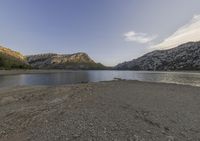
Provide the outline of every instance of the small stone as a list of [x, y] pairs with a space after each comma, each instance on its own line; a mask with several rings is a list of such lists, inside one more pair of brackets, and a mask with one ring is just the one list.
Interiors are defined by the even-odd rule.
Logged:
[[172, 136], [167, 136], [167, 141], [174, 141], [174, 137]]
[[5, 132], [4, 130], [0, 132], [0, 134], [5, 135], [6, 134], [6, 130]]
[[147, 130], [147, 133], [151, 133], [151, 130]]
[[162, 132], [161, 130], [162, 134], [166, 134], [166, 133], [163, 129]]
[[131, 137], [127, 140], [130, 141], [136, 141]]
[[139, 141], [139, 137], [136, 135], [134, 135], [134, 139], [135, 141]]
[[186, 136], [184, 132], [181, 132], [180, 134], [185, 137]]
[[165, 130], [168, 131], [169, 131], [169, 128], [168, 127], [164, 127]]
[[79, 137], [79, 135], [77, 134], [72, 135], [75, 137]]

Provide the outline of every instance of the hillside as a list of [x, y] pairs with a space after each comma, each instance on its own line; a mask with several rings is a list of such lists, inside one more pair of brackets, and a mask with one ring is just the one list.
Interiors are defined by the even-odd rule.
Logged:
[[4, 47], [0, 46], [0, 69], [16, 69], [21, 68], [21, 69], [29, 68], [31, 67], [27, 64], [26, 60], [26, 57], [25, 57], [21, 54], [20, 53]]
[[119, 64], [116, 67], [115, 65], [115, 69], [124, 70], [156, 70], [160, 71], [179, 70], [200, 70], [200, 42], [188, 42], [190, 43], [183, 44], [175, 48], [170, 49], [166, 50], [157, 50], [146, 54], [141, 57], [134, 59], [131, 61], [126, 62]]
[[28, 63], [34, 68], [41, 69], [86, 69], [84, 70], [91, 69], [106, 69], [104, 68], [106, 67], [99, 63], [95, 63], [86, 53], [65, 54], [54, 54], [51, 53], [47, 54], [43, 54], [27, 56]]

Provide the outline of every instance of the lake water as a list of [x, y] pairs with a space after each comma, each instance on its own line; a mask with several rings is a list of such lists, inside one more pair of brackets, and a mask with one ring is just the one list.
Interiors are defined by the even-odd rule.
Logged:
[[47, 73], [39, 74], [26, 74], [8, 75], [4, 75], [0, 76], [0, 87], [14, 86], [35, 85], [54, 85], [67, 84], [71, 84], [89, 82], [107, 81], [112, 80], [115, 78], [118, 78], [130, 80], [138, 80], [142, 81], [159, 82], [170, 83], [183, 84], [196, 86], [200, 86], [200, 73], [188, 72], [163, 72], [131, 71], [68, 71], [64, 72]]

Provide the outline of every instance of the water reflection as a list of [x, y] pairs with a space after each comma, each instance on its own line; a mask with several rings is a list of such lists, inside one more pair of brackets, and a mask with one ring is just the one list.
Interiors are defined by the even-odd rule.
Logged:
[[0, 76], [0, 87], [30, 85], [52, 85], [69, 84], [86, 82], [90, 82], [107, 81], [115, 79], [113, 78], [118, 78], [132, 80], [148, 81], [153, 82], [161, 82], [170, 83], [185, 84], [189, 85], [200, 86], [200, 73], [177, 72], [156, 72], [134, 71], [75, 71], [73, 72], [64, 72], [56, 73], [34, 74], [30, 74], [10, 75]]

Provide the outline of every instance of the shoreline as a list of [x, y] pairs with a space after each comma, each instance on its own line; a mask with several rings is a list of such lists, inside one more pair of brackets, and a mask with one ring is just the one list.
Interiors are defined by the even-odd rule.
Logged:
[[56, 69], [52, 69], [48, 70], [40, 69], [36, 70], [36, 69], [25, 70], [21, 69], [23, 70], [18, 69], [20, 70], [0, 70], [0, 76], [3, 75], [11, 75], [26, 74], [37, 74], [52, 73], [62, 73], [71, 72], [78, 71], [76, 72], [83, 71], [130, 71], [139, 72], [160, 73], [166, 73], [164, 72], [171, 73], [200, 73], [200, 71], [150, 71], [140, 70], [142, 71], [138, 70], [140, 71], [134, 70], [68, 70]]
[[51, 73], [63, 73], [75, 71], [80, 71], [78, 70], [58, 70], [54, 69], [56, 70], [0, 70], [0, 76], [3, 75], [11, 75], [26, 74], [43, 74], [48, 73], [46, 74]]
[[189, 86], [173, 84], [158, 83], [135, 81], [130, 81], [116, 81], [89, 83], [52, 86], [27, 86], [15, 87], [8, 89], [3, 89], [0, 93], [0, 140], [5, 141], [34, 141], [36, 138], [38, 141], [59, 140], [63, 141], [68, 140], [102, 140], [106, 141], [115, 140], [142, 140], [146, 141], [175, 140], [179, 141], [194, 140], [198, 140], [200, 135], [199, 131], [200, 115], [199, 107], [200, 103], [200, 88]]
[[[72, 73], [77, 72], [77, 73], [81, 72], [94, 71], [103, 71], [101, 70], [59, 70], [55, 69], [53, 70], [0, 70], [0, 77], [16, 75], [24, 75], [45, 74], [68, 73]], [[119, 80], [120, 81], [126, 80], [124, 81], [136, 81], [152, 83], [156, 83], [161, 84], [159, 83], [170, 84], [174, 84], [178, 85], [187, 86], [200, 87], [199, 83], [197, 82], [195, 83], [191, 81], [192, 82], [183, 82], [183, 83], [176, 81], [156, 81], [135, 79], [124, 79], [119, 77], [114, 77], [104, 81], [106, 82]], [[163, 73], [163, 74], [174, 73], [174, 74], [178, 73], [178, 75], [182, 74], [187, 75], [198, 75], [199, 77], [199, 73], [197, 72], [169, 72], [145, 71], [133, 71], [134, 73], [138, 73], [138, 74], [142, 73], [151, 74], [157, 74], [159, 75]], [[0, 89], [7, 87], [24, 86], [37, 86], [37, 84], [22, 84], [24, 85], [20, 85], [4, 86], [5, 85], [0, 86]], [[69, 83], [70, 84], [76, 84], [87, 83], [101, 82], [105, 80], [102, 80], [96, 81], [88, 81], [86, 82], [82, 81], [75, 83]], [[67, 85], [68, 83], [64, 84], [63, 83], [61, 84], [57, 83], [59, 84], [44, 84], [41, 86], [50, 86]], [[103, 70], [106, 71], [113, 71], [111, 70]]]

